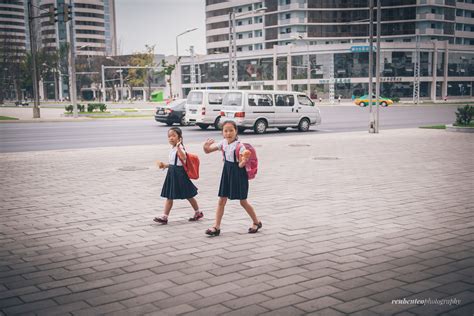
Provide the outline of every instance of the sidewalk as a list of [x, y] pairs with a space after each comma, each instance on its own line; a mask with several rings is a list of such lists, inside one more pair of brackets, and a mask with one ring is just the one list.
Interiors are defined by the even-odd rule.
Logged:
[[[384, 131], [376, 136], [361, 132], [330, 134], [311, 134], [269, 138], [243, 137], [257, 149], [260, 165], [259, 174], [250, 184], [249, 199], [263, 223], [263, 229], [253, 236], [245, 233], [251, 222], [237, 201], [228, 201], [220, 237], [208, 238], [203, 231], [212, 225], [222, 161], [220, 154], [204, 155], [200, 144], [187, 143], [187, 149], [201, 156], [201, 179], [195, 182], [199, 189], [198, 201], [205, 214], [204, 220], [195, 224], [187, 221], [192, 212], [187, 202], [176, 201], [167, 226], [152, 223], [152, 218], [160, 213], [164, 202], [159, 196], [165, 172], [156, 170], [153, 161], [167, 158], [168, 146], [144, 146], [0, 154], [1, 199], [0, 246], [0, 314], [75, 315], [179, 315], [412, 315], [472, 315], [474, 304], [473, 197], [473, 135], [435, 130], [407, 129]], [[408, 304], [413, 300], [432, 299], [423, 305]], [[451, 305], [432, 302], [444, 298], [453, 299]]]

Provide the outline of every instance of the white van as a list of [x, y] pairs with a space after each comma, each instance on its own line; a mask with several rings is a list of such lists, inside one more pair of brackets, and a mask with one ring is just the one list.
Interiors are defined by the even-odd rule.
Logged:
[[211, 124], [217, 129], [219, 128], [220, 112], [225, 91], [205, 90], [193, 90], [188, 95], [186, 103], [186, 108], [185, 121], [189, 124], [194, 124], [198, 126], [202, 129], [207, 129]]
[[321, 117], [319, 109], [315, 106], [311, 99], [303, 93], [291, 91], [253, 90], [230, 90], [225, 94], [222, 105], [221, 118], [221, 123], [225, 120], [234, 120], [241, 132], [247, 129], [252, 129], [258, 134], [263, 134], [269, 128], [275, 127], [282, 131], [289, 127], [296, 128], [302, 131], [308, 131], [311, 125], [316, 125], [321, 124]]

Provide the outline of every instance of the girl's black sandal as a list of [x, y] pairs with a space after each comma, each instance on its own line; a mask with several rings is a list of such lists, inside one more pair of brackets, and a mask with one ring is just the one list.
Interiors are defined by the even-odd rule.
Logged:
[[217, 227], [213, 227], [208, 229], [207, 229], [205, 233], [210, 236], [219, 236], [220, 234], [220, 229], [215, 228]]
[[254, 228], [252, 227], [248, 229], [248, 233], [251, 234], [257, 233], [260, 228], [262, 228], [262, 226], [263, 226], [261, 222], [257, 223], [254, 223], [255, 226], [256, 224], [257, 228]]

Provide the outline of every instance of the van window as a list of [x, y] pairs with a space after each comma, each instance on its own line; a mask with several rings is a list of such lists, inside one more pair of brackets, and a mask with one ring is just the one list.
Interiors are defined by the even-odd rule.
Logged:
[[208, 100], [209, 104], [215, 105], [219, 105], [223, 103], [222, 102], [224, 94], [220, 93], [209, 93], [208, 96]]
[[187, 98], [187, 103], [190, 104], [202, 104], [203, 100], [203, 93], [201, 92], [190, 92], [190, 93]]
[[275, 105], [278, 106], [294, 106], [294, 96], [292, 95], [283, 95], [279, 94], [281, 95], [275, 95]]
[[248, 102], [249, 106], [273, 106], [273, 100], [271, 95], [267, 94], [248, 94]]
[[305, 95], [298, 95], [297, 98], [298, 98], [298, 102], [300, 105], [307, 106], [314, 106], [314, 103]]
[[242, 93], [238, 92], [230, 92], [225, 94], [223, 99], [222, 104], [224, 106], [241, 106], [242, 102]]

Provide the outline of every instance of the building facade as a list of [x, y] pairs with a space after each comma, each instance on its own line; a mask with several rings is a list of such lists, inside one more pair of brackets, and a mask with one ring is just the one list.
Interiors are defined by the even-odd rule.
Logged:
[[[192, 61], [188, 59], [181, 63], [181, 81], [184, 95], [193, 88], [219, 88], [229, 88], [229, 12], [235, 11], [236, 20], [237, 75], [239, 88], [274, 89], [291, 89], [310, 93], [313, 98], [331, 99], [335, 97], [350, 98], [366, 94], [368, 90], [368, 74], [369, 0], [266, 0], [240, 0], [236, 1], [206, 0], [206, 27], [207, 55], [194, 58], [195, 74], [202, 74], [195, 80], [191, 80]], [[413, 98], [414, 87], [419, 86], [420, 98], [433, 99], [449, 96], [460, 97], [472, 97], [474, 76], [474, 0], [381, 0], [381, 53], [379, 57], [381, 64], [381, 94], [388, 97]], [[374, 38], [377, 31], [374, 24]], [[374, 21], [377, 14], [374, 8]]]
[[[74, 0], [72, 3], [72, 18], [74, 22], [74, 33], [73, 37], [76, 56], [94, 56], [117, 55], [117, 49], [115, 11], [115, 0]], [[49, 16], [45, 15], [41, 20], [40, 37], [43, 46], [51, 50], [55, 50], [68, 41], [68, 34], [63, 14], [64, 6], [71, 3], [67, 0], [38, 0], [40, 9], [44, 12], [49, 11], [51, 7], [57, 8], [57, 23], [51, 23]]]

